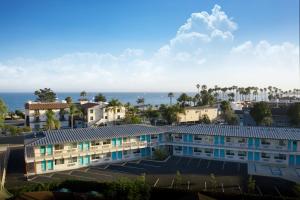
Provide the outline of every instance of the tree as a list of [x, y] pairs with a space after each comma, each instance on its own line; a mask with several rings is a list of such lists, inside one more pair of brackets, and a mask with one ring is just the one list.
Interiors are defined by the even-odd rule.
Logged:
[[200, 84], [196, 84], [196, 87], [198, 91], [198, 95], [200, 92], [200, 86], [201, 88]]
[[37, 96], [36, 100], [42, 102], [55, 102], [57, 97], [56, 98], [56, 93], [55, 93], [49, 88], [43, 88], [45, 89], [40, 89], [34, 92], [34, 96], [35, 95]]
[[268, 117], [272, 117], [271, 111], [270, 108], [266, 102], [258, 102], [260, 103], [255, 103], [253, 107], [252, 109], [251, 107], [250, 113], [253, 118], [256, 122], [257, 124], [262, 125], [262, 123], [264, 119], [264, 118]]
[[80, 112], [76, 105], [72, 104], [71, 104], [69, 108], [69, 115], [70, 125], [73, 130], [74, 126], [74, 116], [79, 115], [80, 115]]
[[163, 104], [162, 104], [159, 109], [160, 112], [163, 119], [169, 124], [171, 124], [177, 121], [177, 115], [178, 113], [182, 113], [184, 112], [183, 108], [181, 108], [178, 104], [171, 106], [167, 106]]
[[296, 126], [300, 126], [300, 103], [298, 102], [299, 103], [295, 103], [288, 108], [288, 116], [290, 120], [291, 123]]
[[216, 191], [217, 187], [217, 181], [215, 176], [212, 172], [210, 175], [210, 180], [212, 187], [213, 191]]
[[271, 126], [273, 122], [273, 121], [272, 117], [264, 117], [261, 123], [262, 126]]
[[71, 99], [73, 98], [69, 96], [65, 98], [65, 101], [69, 104], [71, 104], [73, 100]]
[[116, 110], [122, 106], [122, 103], [117, 99], [111, 99], [108, 103], [108, 107], [107, 105], [108, 110], [109, 110], [113, 111], [114, 117], [114, 122], [115, 120], [115, 116]]
[[5, 103], [1, 98], [0, 101], [0, 127], [3, 126], [6, 114], [7, 114], [8, 110], [8, 109]]
[[176, 173], [175, 179], [175, 183], [176, 187], [180, 186], [182, 183], [182, 178], [181, 174], [179, 170], [177, 170]]
[[204, 114], [201, 119], [201, 122], [205, 124], [210, 124], [211, 122], [207, 114]]
[[126, 114], [124, 119], [123, 121], [127, 124], [138, 124], [142, 123], [142, 119], [138, 116], [135, 116]]
[[102, 94], [101, 93], [97, 94], [94, 98], [94, 101], [97, 102], [106, 102], [107, 100], [105, 96]]
[[247, 187], [248, 185], [247, 189], [248, 187], [248, 192], [250, 193], [254, 193], [255, 192], [256, 182], [253, 178], [252, 176], [249, 176], [248, 182]]
[[237, 124], [238, 120], [237, 121], [237, 117], [234, 113], [234, 112], [231, 107], [229, 101], [222, 101], [220, 106], [222, 114], [222, 115], [224, 119], [228, 124], [233, 125]]
[[52, 110], [48, 110], [46, 113], [46, 117], [47, 117], [45, 128], [48, 130], [59, 129], [60, 127], [60, 121], [55, 118], [55, 114]]
[[20, 117], [20, 118], [25, 119], [25, 115], [22, 111], [18, 110], [15, 110], [15, 114]]
[[161, 148], [159, 149], [160, 148], [156, 149], [155, 150], [153, 154], [154, 158], [154, 159], [159, 160], [164, 160], [166, 159], [168, 155], [167, 151]]
[[86, 95], [87, 97], [87, 92], [86, 91], [82, 91], [81, 93], [80, 91], [80, 98], [81, 96], [80, 100], [83, 101], [87, 101]]
[[199, 93], [201, 93], [200, 99], [201, 97], [201, 104], [199, 104], [203, 106], [205, 105], [209, 105], [207, 104], [212, 105], [213, 105], [215, 101], [215, 99], [213, 95], [206, 90], [203, 90]]
[[187, 100], [188, 102], [189, 97], [186, 93], [182, 93], [178, 98], [177, 101], [182, 105], [180, 106], [185, 107], [186, 105]]
[[168, 96], [170, 99], [170, 105], [172, 105], [172, 98], [174, 97], [174, 93], [170, 92], [169, 94], [168, 92]]

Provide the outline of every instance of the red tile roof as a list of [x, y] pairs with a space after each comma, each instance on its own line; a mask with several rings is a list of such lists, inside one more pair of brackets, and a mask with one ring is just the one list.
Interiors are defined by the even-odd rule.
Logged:
[[69, 108], [69, 104], [65, 103], [58, 102], [44, 103], [40, 102], [38, 103], [26, 103], [25, 105], [25, 109], [34, 110], [41, 110], [58, 109], [62, 109]]

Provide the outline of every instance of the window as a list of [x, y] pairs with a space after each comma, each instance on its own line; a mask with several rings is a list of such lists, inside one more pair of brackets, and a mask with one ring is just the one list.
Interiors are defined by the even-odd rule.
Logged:
[[90, 121], [94, 121], [92, 120], [94, 119], [92, 115], [90, 118]]
[[110, 144], [111, 142], [111, 140], [107, 139], [109, 140], [104, 140], [103, 143], [103, 145]]
[[228, 143], [232, 142], [232, 138], [230, 137], [226, 137], [226, 142]]
[[270, 145], [270, 141], [266, 139], [261, 139], [261, 144], [264, 145]]
[[92, 108], [90, 111], [91, 115], [94, 111]]
[[110, 153], [106, 153], [106, 157], [109, 158], [111, 157], [111, 153], [109, 152]]
[[71, 145], [73, 149], [76, 149], [77, 147], [77, 143], [72, 143], [72, 145]]
[[64, 147], [62, 146], [64, 145], [58, 144], [56, 145], [55, 146], [55, 150], [63, 150]]
[[262, 153], [261, 156], [263, 158], [270, 158], [270, 155], [266, 153]]
[[226, 150], [226, 155], [233, 156], [234, 156], [234, 151], [230, 150]]
[[100, 142], [98, 141], [92, 141], [91, 144], [91, 146], [96, 146], [100, 145]]
[[120, 119], [121, 118], [119, 114], [117, 117], [117, 119]]
[[124, 152], [123, 150], [123, 155], [127, 155], [128, 153], [128, 151], [126, 149]]
[[202, 151], [202, 149], [198, 148], [194, 148], [194, 152], [201, 153]]
[[93, 160], [100, 159], [100, 154], [92, 154], [91, 159]]
[[286, 144], [284, 140], [279, 140], [278, 144], [280, 145], [278, 146], [285, 146]]
[[125, 136], [123, 139], [123, 142], [127, 142], [127, 138]]
[[151, 135], [151, 139], [157, 139], [159, 137], [156, 135]]
[[182, 147], [180, 146], [175, 146], [175, 151], [182, 151]]
[[120, 109], [117, 109], [117, 112], [120, 113]]
[[203, 140], [201, 139], [203, 138], [199, 135], [195, 135], [194, 138], [194, 140], [199, 141]]
[[65, 164], [64, 163], [64, 159], [55, 159], [55, 165]]
[[274, 155], [274, 159], [281, 160], [286, 160], [286, 155], [284, 154], [276, 154], [278, 155]]
[[77, 161], [77, 157], [72, 157], [68, 159], [68, 163], [76, 163]]
[[105, 119], [108, 119], [108, 116], [105, 116]]
[[213, 152], [213, 149], [205, 149], [205, 153], [210, 154]]
[[178, 134], [176, 136], [175, 134], [175, 139], [182, 139], [182, 135]]
[[238, 151], [238, 156], [240, 156], [245, 157], [246, 155], [246, 151]]
[[140, 149], [137, 149], [133, 150], [133, 153], [135, 154], [140, 153]]
[[238, 141], [238, 143], [246, 143], [246, 138], [239, 138]]

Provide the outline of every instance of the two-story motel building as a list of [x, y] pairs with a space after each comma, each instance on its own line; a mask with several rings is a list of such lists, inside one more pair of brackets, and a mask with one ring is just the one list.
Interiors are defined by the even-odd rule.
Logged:
[[150, 157], [156, 148], [164, 148], [169, 151], [171, 155], [195, 157], [209, 159], [250, 163], [263, 163], [273, 165], [278, 165], [292, 167], [300, 167], [300, 129], [290, 128], [252, 127], [235, 126], [213, 125], [201, 125], [157, 127], [142, 125], [126, 125], [94, 128], [72, 129], [64, 129], [52, 131], [47, 131], [36, 133], [36, 137], [25, 140], [25, 150], [26, 176], [38, 174], [72, 169], [100, 164], [139, 159], [146, 157]]

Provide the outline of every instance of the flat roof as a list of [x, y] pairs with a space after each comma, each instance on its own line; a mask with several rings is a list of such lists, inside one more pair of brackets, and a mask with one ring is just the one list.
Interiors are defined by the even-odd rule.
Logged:
[[195, 134], [200, 135], [221, 136], [234, 137], [259, 138], [272, 139], [295, 140], [300, 140], [300, 128], [287, 128], [248, 126], [213, 125], [198, 124], [196, 125], [174, 126], [161, 126], [139, 125], [127, 125], [111, 126], [92, 128], [64, 129], [47, 131], [37, 132], [38, 138], [27, 139], [24, 145], [32, 146], [36, 146], [52, 144], [58, 144], [87, 141], [125, 137], [153, 134], [166, 133]]

